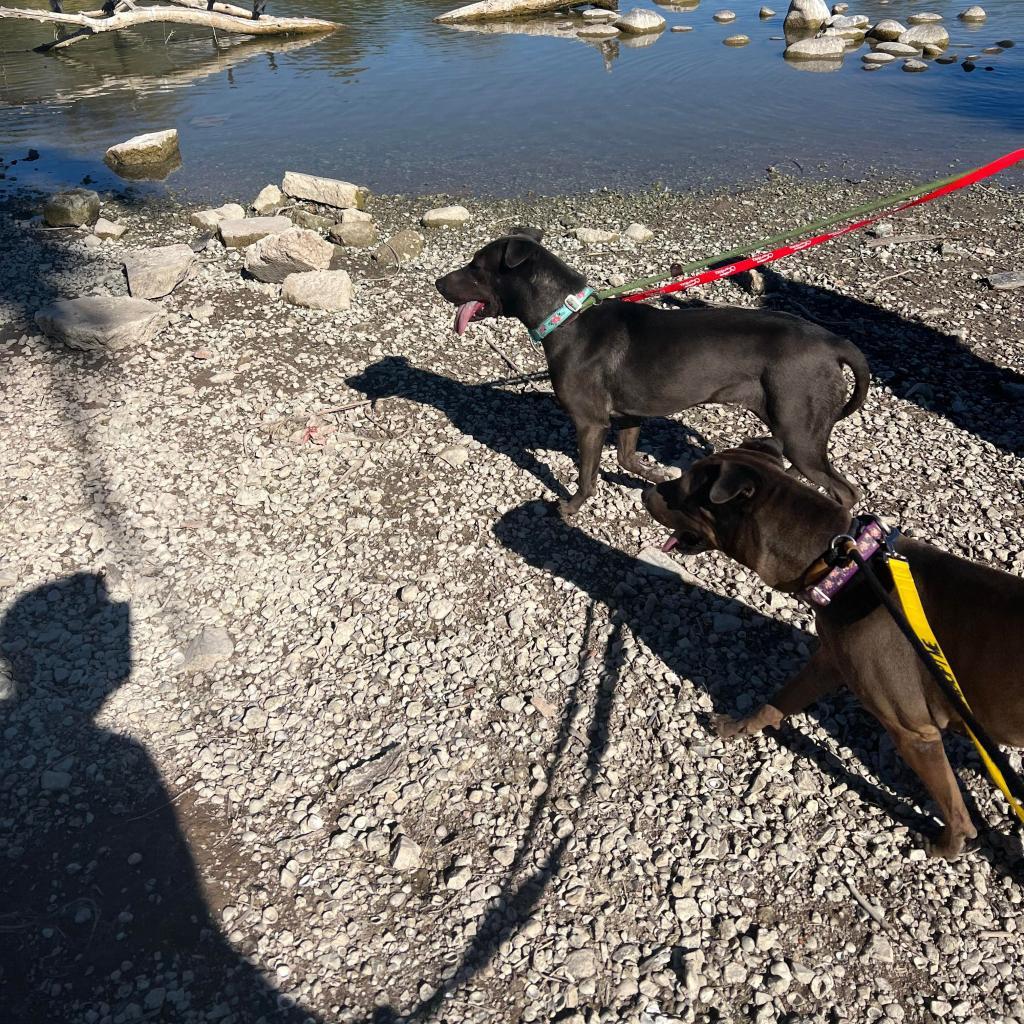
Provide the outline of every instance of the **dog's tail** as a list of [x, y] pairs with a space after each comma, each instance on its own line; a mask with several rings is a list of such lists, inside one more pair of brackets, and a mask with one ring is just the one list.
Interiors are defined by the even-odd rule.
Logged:
[[870, 370], [866, 359], [862, 352], [852, 343], [842, 338], [837, 360], [842, 365], [848, 366], [852, 372], [855, 380], [853, 393], [840, 412], [837, 421], [846, 418], [861, 408], [866, 399], [870, 383]]

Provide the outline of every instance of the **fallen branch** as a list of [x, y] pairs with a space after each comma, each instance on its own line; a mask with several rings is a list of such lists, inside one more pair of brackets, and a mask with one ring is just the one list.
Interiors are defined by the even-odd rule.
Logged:
[[[249, 35], [308, 34], [333, 32], [340, 27], [338, 23], [315, 19], [264, 16], [254, 21], [246, 11], [246, 17], [194, 8], [190, 2], [186, 8], [163, 6], [119, 11], [108, 17], [99, 18], [86, 14], [75, 14], [15, 8], [0, 7], [0, 19], [30, 20], [78, 27], [82, 31], [39, 49], [50, 49], [79, 40], [84, 36], [132, 28], [145, 24], [166, 23], [206, 28]], [[195, 7], [204, 7], [200, 0], [195, 0]]]

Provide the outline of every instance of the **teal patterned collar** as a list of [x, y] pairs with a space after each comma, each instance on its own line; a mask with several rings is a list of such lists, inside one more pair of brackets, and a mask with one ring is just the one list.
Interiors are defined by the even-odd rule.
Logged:
[[535, 345], [541, 345], [544, 339], [573, 316], [580, 312], [586, 300], [595, 294], [595, 289], [588, 286], [576, 293], [568, 295], [562, 305], [550, 315], [537, 327], [529, 330], [530, 337]]

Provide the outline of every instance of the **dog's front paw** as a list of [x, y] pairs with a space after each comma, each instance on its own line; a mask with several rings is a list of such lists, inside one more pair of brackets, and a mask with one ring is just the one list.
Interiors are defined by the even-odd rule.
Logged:
[[976, 830], [972, 829], [970, 833], [955, 832], [946, 826], [936, 841], [926, 843], [926, 852], [931, 859], [944, 859], [948, 861], [956, 861], [964, 851], [967, 840], [972, 840], [976, 838]]
[[579, 509], [579, 505], [572, 500], [560, 499], [555, 503], [555, 507], [560, 518], [566, 523], [570, 522], [577, 513]]

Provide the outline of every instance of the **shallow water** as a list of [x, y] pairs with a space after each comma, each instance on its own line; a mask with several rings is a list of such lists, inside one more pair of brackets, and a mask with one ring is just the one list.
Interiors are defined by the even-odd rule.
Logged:
[[[737, 21], [723, 26], [711, 19], [724, 0], [658, 5], [670, 25], [690, 25], [693, 31], [598, 46], [564, 34], [565, 16], [510, 24], [504, 33], [462, 31], [432, 23], [432, 17], [454, 5], [441, 0], [271, 0], [270, 13], [320, 15], [348, 26], [321, 40], [215, 42], [209, 33], [160, 30], [96, 37], [56, 55], [39, 56], [28, 49], [53, 37], [52, 28], [23, 22], [0, 22], [0, 154], [8, 161], [34, 146], [42, 158], [10, 167], [6, 184], [74, 184], [87, 174], [102, 187], [115, 180], [98, 160], [107, 146], [138, 133], [174, 126], [181, 132], [183, 163], [164, 186], [189, 198], [247, 197], [291, 168], [364, 182], [377, 191], [476, 193], [569, 192], [599, 186], [633, 188], [659, 181], [674, 187], [748, 179], [772, 164], [788, 170], [856, 176], [872, 169], [938, 177], [950, 166], [970, 166], [1024, 143], [1024, 1], [987, 0], [988, 21], [977, 27], [956, 19], [968, 0], [854, 0], [848, 13], [903, 19], [915, 10], [943, 13], [955, 53], [963, 57], [1005, 38], [1022, 44], [994, 56], [982, 56], [976, 71], [934, 64], [923, 74], [904, 74], [898, 62], [873, 73], [863, 72], [858, 49], [830, 73], [814, 73], [782, 59], [782, 1], [771, 21], [757, 18], [760, 0], [736, 0]], [[734, 50], [721, 41], [736, 32], [751, 36], [751, 44]]]

